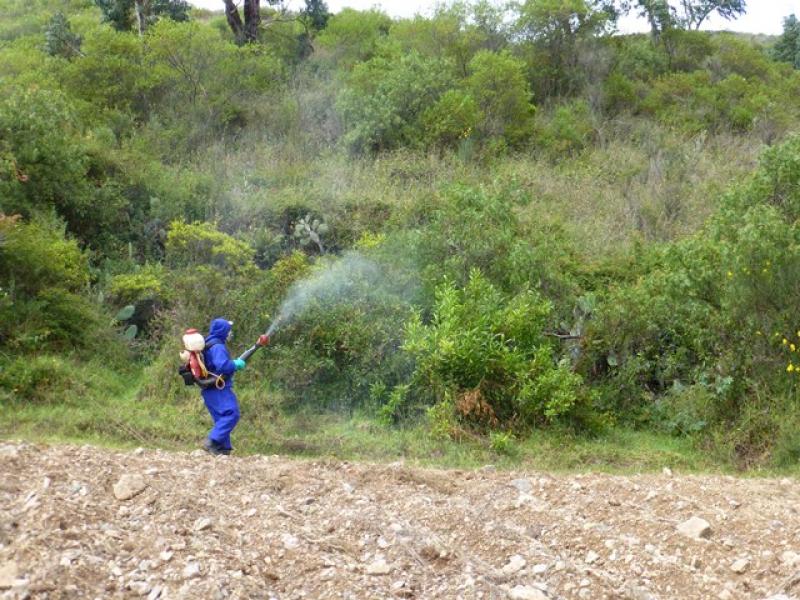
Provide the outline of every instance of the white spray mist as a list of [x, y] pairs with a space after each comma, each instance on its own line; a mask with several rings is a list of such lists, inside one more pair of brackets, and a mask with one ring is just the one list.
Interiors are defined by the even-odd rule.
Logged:
[[379, 285], [382, 275], [378, 265], [355, 252], [348, 252], [326, 268], [292, 285], [286, 298], [280, 307], [278, 315], [267, 331], [269, 336], [301, 315], [313, 303], [322, 304], [328, 307], [333, 307], [346, 301], [361, 289], [363, 284]]

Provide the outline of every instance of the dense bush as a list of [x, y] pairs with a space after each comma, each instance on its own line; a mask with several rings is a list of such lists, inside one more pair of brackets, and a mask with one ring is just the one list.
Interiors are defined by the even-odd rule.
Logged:
[[[725, 426], [746, 421], [758, 406], [773, 394], [781, 395], [795, 389], [797, 360], [794, 356], [799, 306], [796, 284], [800, 275], [800, 230], [797, 225], [797, 183], [800, 170], [800, 140], [796, 137], [766, 153], [760, 170], [750, 182], [733, 190], [702, 232], [665, 250], [656, 261], [657, 266], [631, 286], [622, 286], [610, 292], [601, 304], [590, 327], [585, 365], [588, 373], [608, 382], [609, 410], [629, 418], [654, 418], [671, 399], [684, 396], [673, 391], [688, 387], [696, 397], [705, 400], [703, 424]], [[755, 432], [751, 444], [767, 443], [762, 433]], [[749, 452], [746, 443], [740, 451]]]
[[27, 217], [37, 214], [48, 214], [52, 209], [65, 220], [70, 231], [84, 242], [107, 247], [109, 239], [116, 237], [114, 227], [120, 223], [120, 211], [124, 205], [114, 186], [105, 176], [104, 162], [87, 142], [85, 132], [68, 98], [60, 92], [41, 90], [32, 90], [13, 94], [0, 105], [0, 209], [8, 214], [18, 213]]
[[352, 150], [358, 152], [386, 150], [405, 145], [414, 145], [422, 141], [421, 119], [426, 107], [433, 103], [453, 84], [452, 66], [440, 59], [430, 59], [413, 52], [403, 56], [377, 57], [356, 66], [349, 78], [349, 85], [342, 93], [338, 101], [348, 131], [345, 136], [345, 141]]
[[581, 394], [581, 377], [571, 372], [568, 362], [558, 362], [555, 352], [543, 334], [552, 306], [533, 291], [524, 291], [508, 299], [477, 271], [473, 270], [464, 288], [459, 289], [449, 282], [438, 287], [430, 324], [426, 324], [419, 315], [407, 322], [403, 347], [415, 360], [412, 392], [433, 397], [434, 402], [447, 402], [460, 420], [466, 423], [495, 426], [501, 423], [527, 426], [548, 421], [569, 413]]

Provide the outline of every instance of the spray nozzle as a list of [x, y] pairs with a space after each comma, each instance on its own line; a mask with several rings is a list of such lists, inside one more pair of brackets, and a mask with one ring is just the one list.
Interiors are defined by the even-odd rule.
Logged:
[[270, 340], [270, 336], [266, 334], [264, 334], [260, 336], [259, 337], [256, 344], [259, 346], [265, 346], [269, 344]]

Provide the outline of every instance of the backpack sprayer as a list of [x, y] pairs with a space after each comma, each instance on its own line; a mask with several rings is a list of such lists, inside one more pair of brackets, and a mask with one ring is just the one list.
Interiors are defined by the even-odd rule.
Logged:
[[[197, 385], [203, 389], [214, 387], [218, 389], [223, 389], [226, 381], [222, 375], [210, 372], [206, 367], [203, 357], [203, 351], [212, 345], [206, 346], [204, 336], [196, 329], [187, 329], [182, 338], [184, 349], [179, 355], [184, 364], [177, 371], [183, 379], [186, 386]], [[271, 336], [267, 333], [260, 335], [255, 344], [249, 348], [238, 357], [239, 360], [246, 361], [259, 349], [269, 344]]]

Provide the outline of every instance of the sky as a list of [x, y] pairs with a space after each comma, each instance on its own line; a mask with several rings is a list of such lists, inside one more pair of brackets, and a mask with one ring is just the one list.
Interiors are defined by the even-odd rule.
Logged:
[[[748, 0], [748, 13], [735, 21], [730, 22], [720, 18], [712, 18], [704, 24], [703, 29], [714, 30], [723, 29], [754, 33], [777, 34], [782, 33], [782, 22], [784, 17], [794, 13], [800, 16], [800, 0]], [[396, 17], [410, 17], [417, 13], [429, 14], [437, 3], [433, 0], [327, 0], [327, 4], [331, 12], [337, 12], [345, 7], [363, 10], [377, 6], [390, 15]], [[648, 30], [647, 22], [630, 14], [619, 22], [619, 29], [625, 33]], [[206, 8], [219, 9], [223, 7], [223, 0], [189, 0], [193, 5]], [[303, 5], [302, 0], [287, 0], [283, 3], [290, 8], [297, 9]]]

